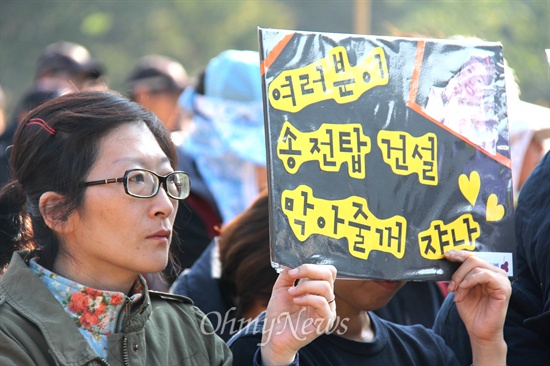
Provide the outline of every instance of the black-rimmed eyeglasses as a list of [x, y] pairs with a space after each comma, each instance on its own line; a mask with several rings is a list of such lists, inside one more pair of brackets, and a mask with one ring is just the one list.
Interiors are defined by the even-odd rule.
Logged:
[[161, 176], [147, 169], [132, 169], [126, 171], [124, 177], [85, 182], [85, 186], [97, 185], [115, 183], [123, 183], [126, 193], [131, 196], [139, 198], [149, 198], [155, 196], [158, 192], [161, 184], [169, 197], [178, 200], [185, 199], [189, 194], [190, 188], [189, 177], [184, 171], [175, 171], [164, 176]]

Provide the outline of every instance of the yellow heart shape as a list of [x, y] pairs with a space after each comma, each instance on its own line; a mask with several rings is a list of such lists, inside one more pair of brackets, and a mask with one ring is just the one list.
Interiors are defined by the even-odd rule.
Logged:
[[492, 194], [487, 198], [486, 209], [486, 221], [493, 222], [501, 220], [504, 216], [505, 210], [503, 205], [498, 204], [498, 198], [496, 194]]
[[466, 174], [462, 174], [459, 176], [458, 183], [460, 190], [464, 196], [472, 206], [474, 206], [478, 196], [480, 189], [480, 177], [478, 171], [471, 171], [469, 178]]

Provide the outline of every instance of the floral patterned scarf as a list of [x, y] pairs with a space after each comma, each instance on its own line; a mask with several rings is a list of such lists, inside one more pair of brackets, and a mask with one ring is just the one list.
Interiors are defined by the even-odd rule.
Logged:
[[116, 331], [117, 321], [121, 312], [125, 311], [125, 305], [136, 304], [144, 295], [144, 286], [137, 278], [129, 297], [121, 292], [99, 290], [84, 286], [54, 273], [43, 267], [33, 259], [29, 263], [30, 269], [39, 276], [42, 281], [73, 320], [80, 332], [98, 355], [106, 360], [108, 353], [108, 335]]

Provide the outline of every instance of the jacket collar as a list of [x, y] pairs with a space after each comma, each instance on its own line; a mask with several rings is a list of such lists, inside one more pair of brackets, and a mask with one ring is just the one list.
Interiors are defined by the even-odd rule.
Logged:
[[[84, 364], [98, 358], [97, 354], [93, 351], [72, 321], [70, 317], [64, 310], [59, 303], [38, 277], [33, 273], [25, 262], [30, 259], [30, 251], [19, 251], [14, 253], [8, 269], [0, 279], [0, 288], [8, 303], [24, 317], [37, 326], [43, 335], [53, 356], [60, 364], [75, 365]], [[145, 284], [145, 295], [143, 301], [133, 307], [130, 311], [122, 328], [123, 332], [135, 332], [143, 328], [151, 312], [150, 299], [144, 279], [140, 275], [139, 280]]]

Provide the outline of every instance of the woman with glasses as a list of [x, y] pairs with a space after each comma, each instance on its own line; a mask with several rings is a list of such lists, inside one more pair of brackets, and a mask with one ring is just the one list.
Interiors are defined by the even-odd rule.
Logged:
[[[148, 290], [146, 282], [140, 274], [158, 272], [167, 266], [173, 235], [173, 225], [179, 202], [188, 196], [190, 182], [185, 172], [173, 170], [177, 165], [175, 150], [168, 132], [154, 115], [114, 92], [83, 92], [62, 96], [46, 103], [29, 113], [16, 132], [11, 157], [12, 181], [0, 190], [0, 268], [5, 271], [0, 277], [0, 364], [79, 365], [83, 364], [126, 365], [230, 365], [233, 357], [224, 342], [215, 334], [209, 321], [187, 298]], [[268, 364], [291, 362], [299, 348], [319, 335], [335, 318], [332, 285], [336, 274], [333, 266], [304, 265], [291, 271], [285, 270], [279, 276], [270, 306], [274, 318], [285, 313], [295, 322], [291, 329], [300, 329], [300, 338], [286, 331], [280, 332], [256, 354], [256, 361]]]

